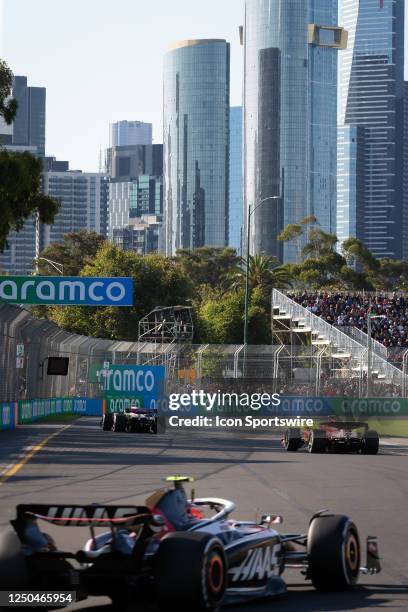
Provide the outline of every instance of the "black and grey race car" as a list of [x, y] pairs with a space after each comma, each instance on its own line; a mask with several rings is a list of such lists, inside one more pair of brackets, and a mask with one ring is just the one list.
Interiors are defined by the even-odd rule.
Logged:
[[124, 432], [135, 433], [148, 433], [157, 434], [159, 431], [159, 418], [156, 410], [139, 408], [127, 408], [124, 413], [116, 413], [110, 412], [103, 415], [101, 422], [101, 426], [104, 431]]
[[[367, 564], [362, 569], [360, 541], [356, 526], [349, 517], [322, 511], [313, 515], [305, 532], [283, 534], [275, 526], [283, 521], [280, 516], [270, 514], [263, 516], [260, 522], [237, 521], [230, 517], [236, 506], [231, 501], [215, 498], [187, 498], [183, 484], [191, 478], [171, 477], [174, 486], [157, 491], [140, 507], [96, 506], [18, 505], [16, 519], [11, 522], [13, 529], [4, 534], [0, 541], [0, 589], [31, 589], [47, 591], [75, 591], [79, 600], [91, 596], [109, 596], [120, 609], [126, 609], [127, 602], [136, 601], [151, 604], [162, 610], [217, 611], [222, 605], [284, 594], [287, 590], [281, 574], [288, 568], [298, 569], [318, 590], [331, 591], [348, 590], [357, 583], [360, 572], [375, 574], [381, 570], [376, 537], [367, 538]], [[65, 527], [75, 526], [90, 527], [91, 536], [82, 549], [75, 552], [62, 551], [50, 536], [41, 532], [39, 521]]]

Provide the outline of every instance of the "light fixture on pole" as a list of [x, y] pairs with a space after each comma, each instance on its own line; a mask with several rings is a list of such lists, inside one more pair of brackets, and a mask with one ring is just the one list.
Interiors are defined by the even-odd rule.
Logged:
[[250, 205], [248, 210], [247, 225], [246, 259], [246, 269], [245, 292], [245, 300], [244, 323], [244, 345], [246, 346], [248, 343], [248, 318], [249, 296], [249, 270], [250, 248], [250, 238], [251, 218], [253, 213], [263, 204], [267, 201], [272, 200], [277, 200], [281, 199], [281, 195], [277, 196], [270, 196], [260, 200], [254, 208]]

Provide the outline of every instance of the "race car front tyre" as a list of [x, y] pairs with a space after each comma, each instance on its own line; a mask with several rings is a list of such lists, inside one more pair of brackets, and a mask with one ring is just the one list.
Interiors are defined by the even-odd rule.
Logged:
[[176, 532], [168, 535], [162, 540], [155, 559], [154, 572], [157, 600], [160, 610], [176, 610], [200, 612], [215, 612], [221, 608], [227, 584], [227, 564], [223, 546], [219, 539], [210, 534], [200, 533], [184, 533]]
[[324, 431], [319, 429], [315, 429], [310, 432], [308, 447], [309, 453], [324, 453], [327, 449], [327, 441], [326, 436]]
[[105, 413], [102, 418], [102, 424], [101, 422], [102, 430], [105, 431], [110, 431], [112, 430], [113, 420], [113, 415], [110, 413]]
[[127, 419], [125, 415], [115, 413], [113, 417], [113, 420], [112, 431], [117, 432], [124, 432], [126, 431], [127, 423]]
[[377, 432], [373, 430], [368, 430], [362, 438], [361, 453], [367, 455], [374, 455], [378, 454], [379, 448], [379, 436]]
[[341, 591], [348, 590], [357, 583], [360, 571], [360, 563], [361, 557], [360, 542], [357, 529], [353, 522], [346, 516], [340, 515], [322, 516], [314, 517], [309, 528], [307, 543], [308, 565], [308, 576], [317, 590], [324, 591]]
[[23, 555], [21, 543], [16, 533], [11, 530], [0, 532], [0, 590], [24, 590], [29, 588], [29, 573], [26, 561], [26, 557]]
[[301, 447], [302, 443], [301, 433], [300, 429], [296, 428], [290, 428], [286, 430], [284, 440], [284, 444], [286, 451], [291, 452], [295, 452]]

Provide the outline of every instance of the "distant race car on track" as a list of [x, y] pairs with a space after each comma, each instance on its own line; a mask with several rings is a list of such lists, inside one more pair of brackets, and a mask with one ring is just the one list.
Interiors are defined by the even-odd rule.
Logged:
[[[281, 574], [288, 568], [296, 569], [320, 591], [346, 591], [357, 583], [360, 572], [374, 574], [381, 571], [376, 537], [367, 538], [367, 564], [361, 568], [361, 550], [357, 528], [349, 517], [322, 511], [313, 515], [304, 533], [282, 533], [274, 527], [283, 521], [279, 515], [267, 514], [258, 522], [239, 521], [229, 518], [236, 506], [230, 501], [217, 498], [187, 498], [183, 484], [193, 479], [177, 476], [166, 479], [174, 485], [160, 490], [149, 497], [143, 507], [56, 505], [33, 504], [17, 506], [17, 518], [11, 522], [12, 528], [0, 538], [0, 590], [75, 591], [79, 600], [91, 596], [109, 596], [119, 610], [126, 610], [129, 603], [144, 602], [162, 610], [179, 610], [195, 612], [216, 611], [224, 604], [245, 602], [259, 598], [282, 595], [287, 590]], [[89, 527], [92, 535], [80, 551], [70, 552], [60, 549], [52, 537], [41, 531], [39, 522], [67, 527]], [[97, 532], [97, 528], [105, 528], [104, 532]]]
[[286, 450], [290, 452], [296, 451], [305, 446], [310, 453], [323, 453], [327, 452], [342, 453], [359, 453], [369, 455], [376, 455], [379, 450], [379, 436], [377, 432], [369, 429], [369, 425], [365, 422], [347, 421], [343, 421], [333, 416], [328, 422], [320, 423], [318, 430], [310, 428], [302, 430], [298, 428], [291, 428], [286, 431], [283, 441]]
[[129, 408], [123, 413], [105, 413], [102, 418], [101, 426], [104, 431], [124, 432], [135, 433], [148, 433], [157, 434], [159, 421], [156, 410], [139, 408]]

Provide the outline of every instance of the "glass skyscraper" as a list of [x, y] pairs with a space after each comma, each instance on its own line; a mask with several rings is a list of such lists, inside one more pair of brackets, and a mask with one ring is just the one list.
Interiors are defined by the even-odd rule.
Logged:
[[184, 41], [174, 44], [164, 58], [164, 185], [166, 253], [171, 256], [179, 248], [197, 248], [203, 246], [222, 247], [228, 245], [229, 128], [230, 45], [224, 40], [209, 39]]
[[340, 53], [339, 92], [339, 125], [364, 126], [365, 140], [364, 186], [364, 222], [361, 233], [357, 235], [376, 256], [401, 258], [402, 254], [402, 235], [404, 202], [403, 195], [403, 131], [404, 65], [404, 0], [339, 0], [339, 22], [349, 33], [348, 48]]
[[13, 125], [13, 137], [12, 142], [14, 145], [31, 146], [35, 146], [39, 155], [44, 157], [45, 153], [45, 142], [46, 134], [45, 130], [46, 122], [46, 89], [41, 87], [29, 87], [27, 84], [27, 77], [23, 76], [15, 76], [13, 82], [13, 97], [18, 101], [18, 110]]
[[251, 252], [271, 254], [286, 262], [297, 261], [297, 247], [289, 243], [282, 245], [276, 238], [287, 224], [296, 223], [308, 215], [315, 215], [321, 228], [328, 232], [334, 232], [336, 224], [337, 92], [337, 51], [346, 44], [346, 33], [337, 26], [338, 9], [337, 0], [246, 0], [245, 12], [244, 151], [244, 193], [246, 210], [259, 206], [252, 216], [251, 229]]
[[243, 130], [242, 123], [243, 119], [242, 114], [242, 107], [231, 107], [230, 112], [230, 153], [229, 176], [229, 246], [236, 249], [237, 253], [241, 255], [243, 216], [243, 143], [242, 136]]

